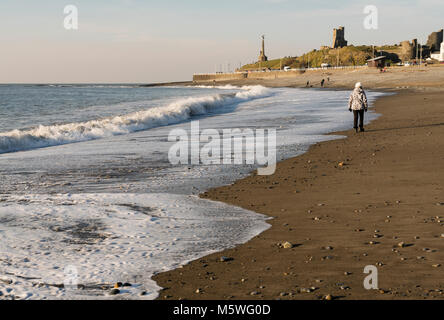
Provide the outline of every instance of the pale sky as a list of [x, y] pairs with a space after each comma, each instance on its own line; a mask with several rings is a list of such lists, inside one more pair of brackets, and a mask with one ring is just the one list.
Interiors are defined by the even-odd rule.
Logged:
[[[213, 72], [222, 68], [224, 72], [230, 63], [231, 69], [256, 60], [260, 49], [260, 34], [266, 34], [266, 54], [270, 59], [301, 54], [324, 45], [331, 45], [332, 29], [339, 26], [346, 26], [345, 37], [349, 44], [392, 44], [415, 38], [424, 43], [431, 32], [444, 28], [444, 0], [336, 0], [312, 0], [308, 1], [284, 0], [115, 0], [1, 0], [0, 5], [0, 83], [146, 83], [191, 80], [193, 73]], [[379, 30], [366, 30], [363, 25], [365, 15], [363, 11], [366, 5], [375, 5], [379, 11]], [[71, 4], [78, 8], [79, 30], [65, 30], [63, 23], [65, 18], [64, 7]]]

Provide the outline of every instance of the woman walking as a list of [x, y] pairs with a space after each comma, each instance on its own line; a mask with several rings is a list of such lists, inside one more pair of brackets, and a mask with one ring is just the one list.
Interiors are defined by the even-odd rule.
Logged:
[[351, 94], [349, 100], [349, 111], [354, 113], [354, 128], [358, 133], [358, 117], [359, 119], [359, 123], [360, 131], [363, 132], [364, 130], [364, 112], [368, 112], [368, 103], [366, 95], [364, 91], [360, 82], [355, 84], [355, 88]]

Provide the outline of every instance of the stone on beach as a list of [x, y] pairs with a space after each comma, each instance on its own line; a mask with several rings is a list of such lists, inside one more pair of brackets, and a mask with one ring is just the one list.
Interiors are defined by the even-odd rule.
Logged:
[[234, 260], [233, 258], [224, 256], [221, 256], [219, 260], [221, 261], [219, 262], [226, 262]]
[[115, 288], [110, 291], [110, 295], [116, 295], [120, 293], [120, 290]]
[[280, 245], [285, 249], [289, 249], [294, 247], [294, 245], [290, 242], [287, 241], [285, 242]]

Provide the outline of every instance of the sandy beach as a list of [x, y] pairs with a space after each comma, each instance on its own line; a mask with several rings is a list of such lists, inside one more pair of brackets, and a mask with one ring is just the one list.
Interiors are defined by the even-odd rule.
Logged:
[[[382, 116], [366, 127], [366, 132], [357, 134], [351, 130], [337, 133], [347, 138], [314, 144], [304, 155], [280, 162], [273, 176], [252, 175], [231, 185], [213, 189], [201, 195], [202, 197], [231, 204], [269, 216], [272, 227], [244, 245], [205, 257], [172, 271], [156, 275], [153, 279], [162, 287], [159, 299], [322, 299], [328, 296], [334, 299], [442, 299], [444, 295], [444, 283], [442, 276], [444, 260], [443, 162], [444, 158], [444, 67], [429, 67], [391, 69], [383, 74], [371, 69], [337, 72], [322, 72], [286, 79], [230, 82], [235, 85], [259, 83], [264, 86], [304, 87], [308, 79], [317, 88], [322, 78], [331, 77], [326, 88], [352, 88], [355, 81], [361, 81], [366, 89], [395, 92], [377, 100], [372, 109]], [[377, 266], [379, 276], [379, 290], [366, 290], [362, 284], [366, 275], [362, 272], [367, 265]], [[291, 249], [281, 246], [286, 242], [291, 243]]]

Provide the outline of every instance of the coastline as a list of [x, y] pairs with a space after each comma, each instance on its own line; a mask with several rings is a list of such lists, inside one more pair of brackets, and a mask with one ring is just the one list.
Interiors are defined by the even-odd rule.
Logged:
[[[346, 139], [328, 141], [315, 144], [305, 154], [278, 163], [276, 174], [268, 178], [252, 175], [231, 185], [209, 190], [202, 197], [235, 205], [270, 216], [271, 228], [244, 244], [194, 261], [178, 269], [156, 275], [153, 279], [163, 288], [158, 299], [319, 299], [328, 294], [336, 298], [366, 299], [429, 298], [442, 298], [443, 288], [439, 283], [440, 263], [443, 259], [443, 231], [437, 203], [444, 202], [437, 195], [440, 189], [439, 159], [442, 160], [439, 137], [443, 134], [442, 117], [439, 113], [439, 106], [444, 94], [439, 88], [440, 82], [433, 85], [419, 86], [412, 90], [397, 90], [399, 94], [378, 98], [373, 109], [382, 116], [367, 126], [367, 132], [357, 135], [350, 131], [332, 133], [346, 136]], [[367, 265], [377, 265], [380, 273], [380, 290], [364, 290], [362, 283], [365, 276], [362, 269]], [[435, 162], [424, 154], [424, 150], [439, 153]], [[290, 241], [295, 247], [284, 250], [277, 244]], [[428, 101], [427, 112], [423, 112], [414, 105]], [[231, 257], [232, 261], [220, 262], [220, 256]], [[432, 162], [433, 166], [423, 167], [424, 162]], [[405, 247], [396, 246], [402, 242], [406, 243]], [[344, 166], [337, 165], [344, 161]]]

